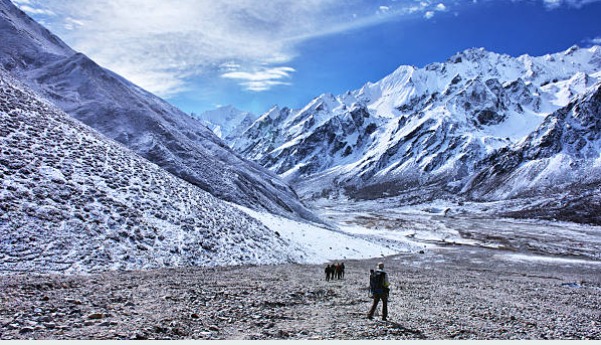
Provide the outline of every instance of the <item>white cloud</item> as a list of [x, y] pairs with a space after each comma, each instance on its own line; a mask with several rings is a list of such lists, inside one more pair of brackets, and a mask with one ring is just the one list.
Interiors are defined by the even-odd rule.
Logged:
[[267, 90], [274, 86], [281, 85], [290, 85], [290, 82], [284, 81], [291, 78], [291, 74], [296, 70], [291, 67], [263, 67], [261, 68], [257, 68], [252, 71], [233, 71], [225, 73], [220, 76], [223, 78], [237, 80], [246, 90], [258, 92]]
[[[199, 76], [207, 77], [220, 76], [226, 73], [245, 71], [249, 73], [290, 64], [298, 54], [298, 45], [307, 40], [326, 35], [336, 34], [375, 25], [404, 16], [422, 16], [426, 19], [432, 19], [436, 13], [449, 11], [448, 1], [436, 0], [398, 0], [391, 2], [364, 0], [273, 0], [267, 1], [245, 0], [99, 0], [82, 2], [78, 0], [12, 0], [22, 9], [47, 26], [75, 49], [84, 53], [102, 65], [120, 74], [143, 87], [166, 98], [188, 88], [189, 81]], [[291, 73], [284, 82], [282, 78], [266, 81], [250, 80], [243, 86], [248, 89], [261, 90], [292, 82]], [[537, 0], [542, 2], [550, 9], [560, 6], [580, 7], [599, 0]], [[243, 79], [225, 78], [241, 83]]]
[[589, 38], [582, 41], [585, 45], [601, 45], [601, 36], [600, 36], [593, 38]]
[[383, 6], [379, 6], [379, 13], [385, 13], [389, 11], [390, 11], [390, 7], [389, 6], [385, 6], [381, 5]]
[[63, 27], [67, 30], [73, 30], [84, 25], [86, 25], [81, 21], [70, 17], [66, 17], [64, 21], [65, 22]]
[[[406, 15], [424, 15], [430, 19], [434, 12], [446, 6], [439, 1], [425, 0], [418, 3], [412, 0], [396, 1], [393, 7], [370, 1], [360, 0], [273, 0], [267, 1], [245, 0], [104, 0], [86, 1], [85, 6], [78, 0], [47, 1], [43, 0], [13, 0], [38, 20], [44, 23], [75, 49], [84, 53], [100, 64], [158, 95], [168, 97], [187, 89], [190, 81], [198, 76], [209, 77], [243, 71], [254, 74], [288, 64], [298, 55], [297, 44], [316, 37], [344, 32], [374, 25]], [[258, 91], [291, 83], [292, 72], [278, 79], [258, 80], [225, 77], [243, 84], [246, 89]]]
[[21, 10], [31, 15], [43, 15], [52, 16], [57, 15], [52, 11], [43, 9], [30, 6], [29, 3], [31, 2], [27, 1], [22, 1], [19, 7]]
[[549, 9], [555, 9], [564, 6], [579, 8], [580, 8], [588, 4], [601, 1], [601, 0], [543, 0], [544, 5]]

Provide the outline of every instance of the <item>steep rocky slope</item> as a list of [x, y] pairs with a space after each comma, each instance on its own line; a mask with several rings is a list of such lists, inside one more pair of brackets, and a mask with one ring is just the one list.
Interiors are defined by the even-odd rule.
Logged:
[[114, 269], [134, 269], [179, 266], [200, 266], [277, 263], [301, 260], [302, 252], [286, 243], [276, 234], [245, 214], [195, 186], [175, 177], [57, 109], [12, 79], [0, 69], [0, 273], [17, 272], [87, 272]]
[[220, 198], [259, 210], [263, 209], [290, 217], [317, 220], [300, 202], [294, 191], [274, 174], [236, 154], [199, 121], [115, 74], [99, 66], [83, 54], [75, 52], [51, 33], [14, 6], [10, 0], [0, 0], [0, 33], [2, 37], [0, 48], [0, 65], [67, 113], [109, 137], [123, 144], [173, 174], [203, 189]]

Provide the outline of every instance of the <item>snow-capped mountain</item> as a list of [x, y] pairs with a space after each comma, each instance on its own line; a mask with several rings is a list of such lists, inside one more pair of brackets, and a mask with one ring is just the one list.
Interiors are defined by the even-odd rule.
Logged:
[[[273, 108], [254, 122], [232, 145], [237, 151], [278, 173], [296, 186], [299, 193], [306, 197], [334, 196], [341, 192], [356, 198], [376, 198], [413, 192], [414, 197], [430, 199], [460, 193], [467, 182], [482, 169], [480, 162], [504, 149], [528, 140], [538, 140], [530, 134], [547, 125], [549, 115], [590, 91], [601, 79], [601, 47], [595, 46], [584, 50], [575, 46], [563, 52], [537, 57], [525, 55], [516, 58], [479, 49], [470, 49], [457, 54], [444, 63], [435, 63], [421, 68], [403, 66], [376, 83], [368, 83], [360, 89], [337, 96], [326, 94], [319, 96], [302, 109]], [[570, 140], [578, 143], [583, 132], [574, 133]], [[595, 151], [576, 145], [577, 150]]]
[[8, 0], [0, 0], [0, 33], [2, 40], [0, 47], [0, 64], [11, 74], [70, 115], [129, 148], [178, 177], [199, 187], [220, 198], [259, 210], [263, 209], [285, 216], [316, 220], [315, 216], [303, 206], [292, 189], [276, 175], [236, 154], [199, 121], [110, 71], [99, 66], [83, 54], [75, 52], [54, 35], [31, 19]]
[[176, 177], [69, 116], [10, 77], [0, 67], [0, 273], [17, 272], [89, 272], [110, 269], [136, 269], [175, 266], [200, 266], [279, 263], [299, 260], [298, 248], [281, 239], [279, 235], [244, 213], [199, 188]]
[[[538, 209], [557, 218], [601, 224], [601, 83], [597, 83], [590, 91], [579, 97], [566, 106], [549, 115], [539, 127], [520, 142], [496, 151], [480, 163], [481, 170], [471, 178], [462, 192], [474, 200], [490, 201], [514, 198], [526, 198], [544, 194], [548, 198], [538, 201]], [[556, 198], [549, 198], [550, 194]]]
[[245, 112], [230, 105], [217, 108], [213, 110], [206, 111], [200, 114], [195, 116], [200, 120], [219, 137], [227, 141], [233, 140], [240, 135], [242, 131], [249, 127], [257, 118], [257, 116], [249, 112]]

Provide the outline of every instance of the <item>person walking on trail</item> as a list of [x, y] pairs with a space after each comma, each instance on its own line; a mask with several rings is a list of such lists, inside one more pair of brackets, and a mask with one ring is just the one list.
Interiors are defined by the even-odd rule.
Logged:
[[374, 275], [375, 271], [374, 269], [370, 269], [369, 284], [369, 297], [372, 298], [373, 298], [374, 286]]
[[368, 314], [368, 319], [372, 319], [380, 300], [382, 300], [382, 320], [386, 321], [388, 312], [388, 300], [389, 288], [390, 284], [386, 273], [384, 270], [384, 265], [381, 261], [377, 266], [377, 268], [371, 276], [370, 281], [370, 287], [372, 290], [371, 292], [373, 296], [373, 303], [371, 308]]
[[329, 281], [330, 279], [331, 272], [331, 268], [329, 264], [328, 264], [325, 269], [326, 279], [326, 281]]

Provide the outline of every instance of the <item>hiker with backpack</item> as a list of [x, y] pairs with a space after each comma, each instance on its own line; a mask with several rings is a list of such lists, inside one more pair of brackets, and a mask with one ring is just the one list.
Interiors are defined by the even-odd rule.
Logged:
[[377, 268], [370, 276], [370, 292], [373, 296], [373, 303], [371, 308], [368, 314], [368, 319], [372, 319], [380, 300], [382, 300], [382, 320], [386, 321], [388, 312], [388, 308], [387, 304], [388, 302], [389, 288], [390, 284], [386, 273], [384, 270], [384, 265], [381, 261], [377, 266]]

